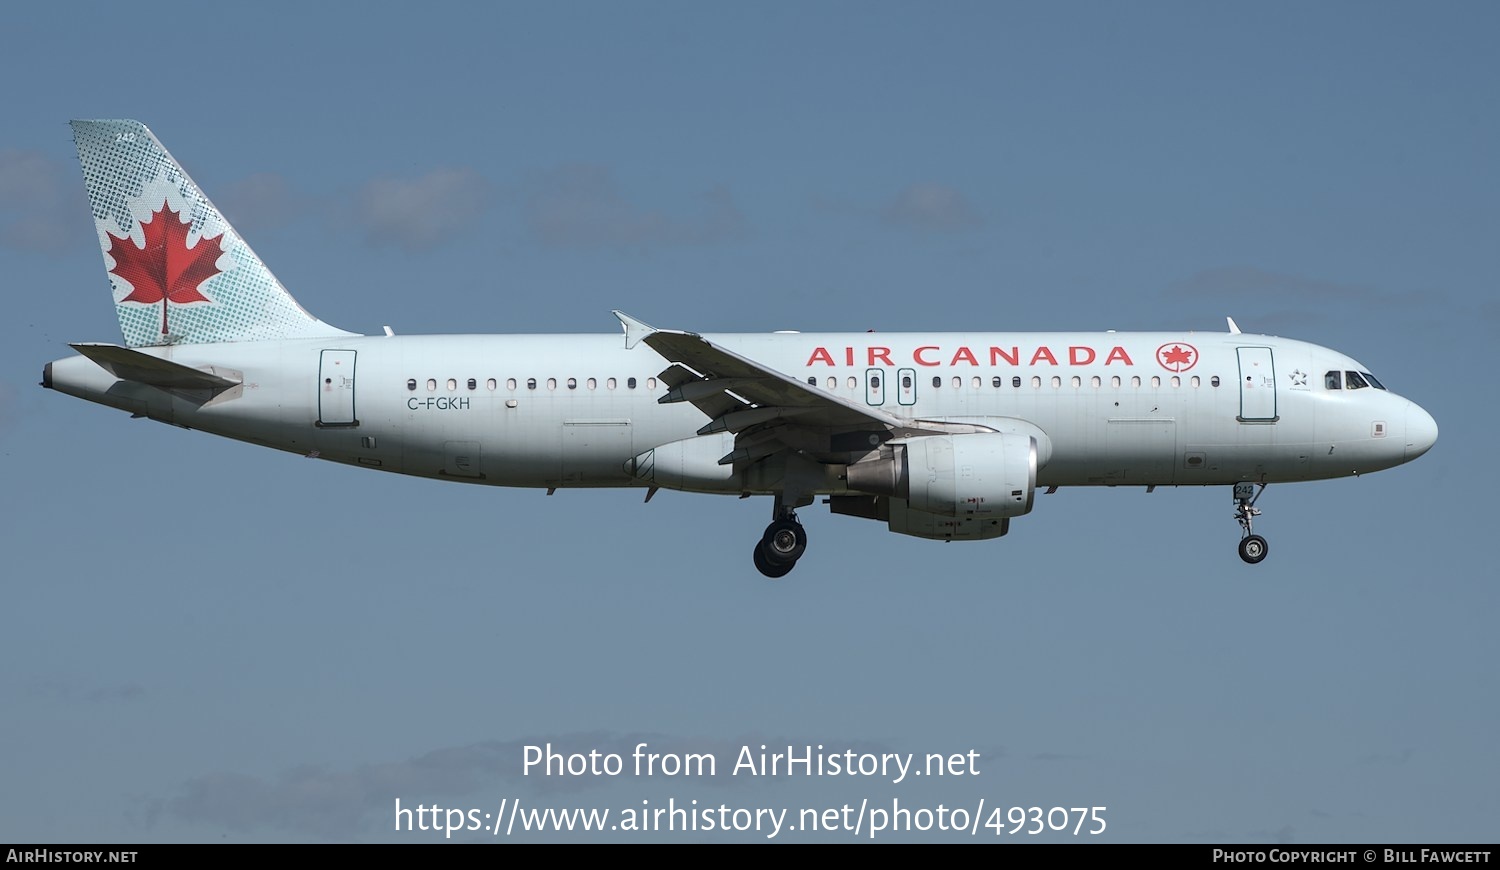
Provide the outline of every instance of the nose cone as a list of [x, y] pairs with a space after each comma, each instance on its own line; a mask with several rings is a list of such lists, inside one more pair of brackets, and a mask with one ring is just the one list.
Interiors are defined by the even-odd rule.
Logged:
[[1405, 426], [1406, 440], [1404, 457], [1407, 462], [1426, 453], [1434, 444], [1438, 435], [1438, 427], [1432, 416], [1415, 403], [1408, 403]]

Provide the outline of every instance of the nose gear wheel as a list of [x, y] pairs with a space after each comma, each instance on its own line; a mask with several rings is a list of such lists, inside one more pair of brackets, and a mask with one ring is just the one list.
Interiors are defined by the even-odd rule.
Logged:
[[1253, 517], [1261, 515], [1261, 511], [1253, 506], [1268, 485], [1261, 482], [1258, 492], [1253, 482], [1241, 482], [1234, 485], [1234, 495], [1236, 502], [1235, 517], [1242, 529], [1242, 537], [1237, 549], [1242, 560], [1249, 564], [1257, 564], [1265, 558], [1268, 552], [1268, 545], [1265, 538], [1252, 532]]

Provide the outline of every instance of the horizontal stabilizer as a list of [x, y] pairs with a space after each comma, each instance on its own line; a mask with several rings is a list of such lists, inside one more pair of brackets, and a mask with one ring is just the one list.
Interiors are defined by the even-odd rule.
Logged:
[[216, 394], [237, 385], [241, 382], [121, 346], [102, 343], [79, 343], [70, 346], [121, 380], [137, 382], [167, 390], [205, 390]]

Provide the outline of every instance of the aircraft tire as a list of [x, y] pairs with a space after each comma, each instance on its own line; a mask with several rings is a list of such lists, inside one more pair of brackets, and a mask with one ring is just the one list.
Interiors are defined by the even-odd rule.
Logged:
[[782, 519], [771, 523], [764, 533], [761, 544], [765, 558], [770, 562], [793, 564], [805, 553], [808, 540], [805, 530], [801, 524], [794, 520]]
[[1243, 561], [1249, 564], [1256, 564], [1264, 560], [1268, 552], [1268, 546], [1266, 541], [1262, 536], [1252, 534], [1242, 539], [1238, 548], [1239, 554]]
[[772, 579], [779, 579], [791, 571], [795, 566], [795, 561], [783, 563], [773, 563], [766, 558], [764, 547], [761, 543], [757, 543], [753, 550], [753, 561], [757, 569], [765, 576]]

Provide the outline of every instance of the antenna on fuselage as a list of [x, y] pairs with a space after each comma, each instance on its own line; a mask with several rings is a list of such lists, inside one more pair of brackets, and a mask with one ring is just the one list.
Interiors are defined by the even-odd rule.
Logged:
[[1241, 334], [1241, 331], [1235, 322], [1232, 317], [1226, 317], [1230, 334]]

